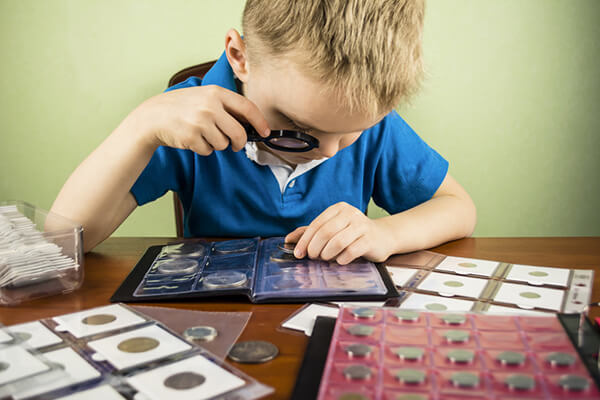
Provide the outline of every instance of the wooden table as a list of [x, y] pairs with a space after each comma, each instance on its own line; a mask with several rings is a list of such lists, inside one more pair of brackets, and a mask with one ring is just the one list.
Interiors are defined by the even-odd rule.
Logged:
[[[108, 304], [110, 297], [142, 255], [147, 247], [172, 241], [174, 238], [110, 238], [85, 257], [85, 280], [82, 288], [73, 293], [36, 300], [12, 307], [0, 307], [0, 322], [9, 325], [45, 318]], [[595, 270], [594, 285], [592, 301], [600, 302], [600, 237], [586, 238], [469, 238], [448, 243], [432, 250], [448, 255], [504, 261], [512, 263]], [[274, 343], [280, 348], [280, 354], [274, 361], [257, 365], [232, 364], [261, 382], [275, 388], [275, 392], [269, 399], [286, 399], [290, 397], [308, 340], [304, 335], [285, 332], [279, 329], [281, 322], [301, 306], [297, 305], [254, 305], [243, 302], [160, 303], [161, 306], [208, 311], [250, 311], [253, 315], [239, 340], [265, 339]], [[599, 309], [593, 309], [591, 315], [600, 316]]]

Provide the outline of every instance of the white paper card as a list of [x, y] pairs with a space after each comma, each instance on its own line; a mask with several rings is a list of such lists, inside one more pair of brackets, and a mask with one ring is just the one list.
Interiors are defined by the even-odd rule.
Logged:
[[126, 400], [123, 396], [110, 386], [108, 385], [104, 385], [88, 390], [76, 393], [63, 397], [62, 397], [57, 400]]
[[475, 303], [472, 301], [459, 299], [455, 299], [436, 296], [417, 293], [413, 293], [404, 301], [403, 301], [399, 308], [420, 310], [439, 311], [470, 311]]
[[484, 288], [485, 288], [489, 281], [484, 279], [432, 272], [418, 285], [418, 289], [436, 292], [443, 296], [460, 296], [472, 298], [479, 298]]
[[345, 306], [346, 307], [380, 307], [384, 305], [386, 301], [343, 301], [339, 302], [331, 302], [331, 304], [335, 304], [339, 307]]
[[29, 339], [24, 341], [26, 345], [36, 349], [47, 346], [57, 344], [62, 342], [62, 339], [38, 321], [37, 321], [11, 326], [8, 329], [13, 333], [22, 337], [29, 337]]
[[540, 312], [542, 311], [529, 310], [518, 308], [514, 308], [503, 306], [492, 304], [485, 312], [489, 314], [498, 314], [521, 315], [551, 315], [550, 313]]
[[20, 379], [46, 371], [50, 369], [48, 365], [41, 361], [26, 350], [19, 346], [10, 346], [0, 350], [0, 362], [8, 364], [8, 367], [4, 366], [4, 369], [0, 373], [0, 385]]
[[12, 336], [11, 336], [2, 329], [0, 329], [0, 344], [8, 342], [10, 342], [13, 340]]
[[440, 264], [435, 267], [436, 270], [441, 270], [454, 272], [463, 275], [471, 275], [471, 274], [489, 277], [493, 276], [494, 272], [500, 264], [498, 261], [494, 261], [448, 256]]
[[565, 287], [567, 287], [569, 277], [571, 270], [569, 269], [520, 265], [517, 264], [512, 266], [505, 279], [509, 280], [525, 282], [535, 285], [555, 285]]
[[63, 379], [57, 379], [48, 384], [35, 386], [29, 390], [21, 392], [17, 398], [24, 398], [29, 397], [54, 390], [74, 384], [84, 382], [101, 376], [101, 373], [93, 367], [71, 348], [65, 348], [54, 351], [48, 352], [42, 355], [52, 362], [58, 363], [63, 366], [66, 374]]
[[[237, 388], [244, 386], [245, 381], [236, 376], [205, 358], [201, 356], [195, 356], [190, 358], [149, 371], [132, 377], [127, 379], [128, 383], [152, 400], [172, 399], [183, 400], [197, 400], [208, 399], [230, 391]], [[179, 390], [167, 387], [164, 383], [170, 377], [177, 374], [186, 372], [200, 374], [206, 379], [202, 384], [191, 388]]]
[[564, 295], [562, 290], [530, 286], [508, 283], [502, 283], [497, 293], [494, 298], [494, 301], [515, 304], [522, 308], [539, 308], [548, 309], [560, 312]]
[[407, 283], [415, 274], [419, 270], [401, 267], [396, 267], [386, 266], [388, 272], [395, 286], [404, 287]]
[[307, 336], [311, 336], [315, 321], [318, 316], [324, 316], [337, 318], [340, 309], [316, 304], [311, 304], [296, 314], [282, 324], [282, 327], [295, 330], [303, 331]]
[[[59, 316], [52, 319], [66, 329], [74, 336], [78, 338], [122, 328], [141, 323], [145, 321], [142, 317], [117, 304], [99, 307], [75, 313]], [[116, 317], [112, 322], [96, 325], [86, 324], [82, 322], [86, 317], [96, 316], [97, 315], [107, 315]]]
[[[118, 369], [122, 369], [134, 366], [143, 363], [155, 360], [190, 349], [191, 345], [184, 341], [179, 339], [163, 329], [155, 325], [150, 326], [94, 341], [89, 342], [88, 346], [103, 356]], [[158, 346], [142, 352], [128, 352], [120, 350], [118, 347], [123, 341], [134, 338], [148, 338], [153, 339], [159, 342]]]

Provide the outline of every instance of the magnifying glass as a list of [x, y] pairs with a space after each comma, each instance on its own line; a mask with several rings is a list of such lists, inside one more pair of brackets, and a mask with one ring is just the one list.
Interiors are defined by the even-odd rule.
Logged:
[[267, 137], [261, 137], [251, 125], [248, 124], [244, 126], [247, 134], [247, 140], [254, 142], [263, 142], [267, 146], [273, 149], [286, 152], [306, 152], [319, 147], [319, 140], [312, 136], [302, 132], [290, 130], [271, 130], [271, 134]]

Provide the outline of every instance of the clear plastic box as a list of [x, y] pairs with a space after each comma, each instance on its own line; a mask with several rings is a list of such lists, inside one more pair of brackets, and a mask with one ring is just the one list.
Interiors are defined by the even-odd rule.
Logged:
[[57, 214], [43, 210], [23, 201], [0, 201], [0, 236], [0, 255], [0, 305], [15, 305], [25, 301], [47, 296], [72, 292], [81, 286], [84, 278], [82, 234], [83, 230], [81, 226]]

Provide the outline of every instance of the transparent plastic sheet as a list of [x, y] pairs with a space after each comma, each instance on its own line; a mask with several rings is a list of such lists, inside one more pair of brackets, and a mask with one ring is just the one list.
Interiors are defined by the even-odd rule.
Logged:
[[[8, 335], [21, 338], [23, 344], [35, 342], [39, 350], [31, 348], [29, 354], [39, 353], [40, 358], [63, 375], [63, 380], [53, 377], [42, 380], [36, 375], [25, 384], [0, 384], [0, 397], [9, 395], [17, 399], [24, 398], [37, 400], [70, 396], [75, 399], [97, 399], [100, 394], [102, 399], [122, 398], [139, 400], [165, 398], [156, 394], [175, 393], [178, 399], [195, 398], [219, 398], [254, 399], [272, 392], [271, 388], [260, 383], [229, 365], [209, 351], [185, 340], [170, 328], [147, 315], [123, 304], [114, 304], [9, 327], [0, 337], [0, 353], [10, 348], [6, 339]], [[238, 325], [249, 317], [241, 315], [236, 318]], [[30, 362], [27, 366], [30, 372], [35, 371]], [[0, 383], [4, 372], [0, 370]], [[58, 339], [50, 339], [49, 334]]]
[[134, 306], [130, 307], [162, 323], [178, 334], [182, 335], [186, 329], [196, 326], [209, 326], [215, 328], [217, 332], [216, 336], [213, 340], [207, 341], [195, 341], [193, 342], [209, 351], [221, 359], [225, 359], [231, 347], [237, 340], [239, 336], [243, 331], [251, 316], [252, 312], [211, 312], [188, 310], [182, 310], [173, 308], [146, 306]]

